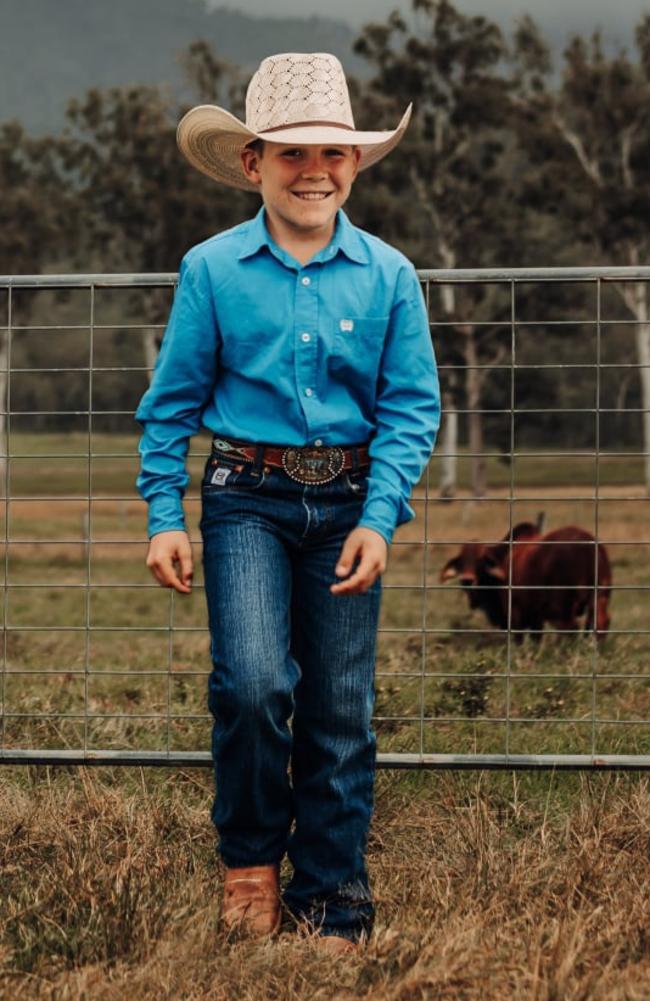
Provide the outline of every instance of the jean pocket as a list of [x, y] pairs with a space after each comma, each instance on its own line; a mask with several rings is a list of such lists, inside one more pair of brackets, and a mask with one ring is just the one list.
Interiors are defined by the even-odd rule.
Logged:
[[266, 479], [264, 470], [257, 471], [253, 463], [241, 463], [234, 461], [231, 457], [211, 456], [206, 464], [202, 484], [202, 493], [216, 493], [231, 490], [258, 490]]
[[351, 496], [364, 499], [368, 490], [368, 483], [367, 479], [368, 473], [366, 470], [357, 470], [345, 474], [344, 481], [347, 491]]

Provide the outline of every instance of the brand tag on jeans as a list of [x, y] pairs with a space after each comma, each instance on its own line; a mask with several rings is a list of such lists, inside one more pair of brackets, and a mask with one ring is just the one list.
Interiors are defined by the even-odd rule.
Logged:
[[349, 319], [342, 319], [340, 322], [340, 330], [343, 332], [352, 332], [354, 328], [354, 324], [353, 320]]
[[224, 485], [228, 478], [231, 474], [232, 470], [226, 467], [218, 467], [213, 472], [211, 479], [211, 484], [220, 485]]

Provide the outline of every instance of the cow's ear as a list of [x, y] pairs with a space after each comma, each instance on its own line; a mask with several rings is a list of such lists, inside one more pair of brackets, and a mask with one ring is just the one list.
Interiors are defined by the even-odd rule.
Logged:
[[440, 573], [439, 579], [440, 583], [444, 583], [447, 581], [458, 577], [459, 571], [458, 562], [457, 558], [452, 558], [445, 564]]
[[507, 580], [507, 569], [502, 558], [500, 558], [500, 553], [493, 551], [488, 551], [483, 558], [483, 568], [485, 573], [498, 580], [503, 581]]
[[491, 562], [486, 562], [485, 566], [485, 570], [488, 575], [502, 582], [507, 582], [508, 577], [507, 568], [503, 563]]

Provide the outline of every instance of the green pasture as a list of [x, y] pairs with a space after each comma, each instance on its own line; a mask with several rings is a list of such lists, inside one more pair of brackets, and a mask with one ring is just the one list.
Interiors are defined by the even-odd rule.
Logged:
[[[59, 495], [86, 497], [90, 481], [93, 494], [114, 496], [127, 494], [136, 498], [134, 483], [138, 468], [137, 436], [105, 433], [93, 430], [91, 426], [88, 430], [63, 433], [29, 433], [11, 429], [6, 436], [10, 457], [10, 494], [35, 497]], [[608, 488], [620, 486], [640, 487], [643, 481], [643, 457], [633, 452], [601, 452], [597, 457], [589, 451], [562, 451], [549, 442], [548, 449], [535, 451], [515, 443], [515, 458], [511, 460], [497, 451], [491, 452], [486, 460], [487, 480], [491, 491], [504, 491], [547, 487], [584, 488], [593, 493], [597, 482], [601, 493], [606, 496]], [[201, 435], [194, 439], [190, 453], [189, 467], [194, 478], [199, 475], [202, 459], [209, 451], [209, 436]], [[463, 455], [458, 460], [458, 484], [461, 491], [469, 491], [471, 482], [471, 459]], [[442, 459], [438, 451], [430, 462], [430, 487], [434, 493]], [[22, 422], [14, 416], [11, 423], [20, 426]], [[424, 492], [422, 484], [417, 493]]]
[[[495, 457], [488, 461], [489, 496], [476, 500], [469, 495], [469, 460], [461, 459], [458, 499], [443, 502], [437, 497], [438, 457], [430, 463], [428, 505], [424, 481], [414, 493], [416, 520], [398, 531], [386, 575], [377, 669], [376, 726], [380, 750], [470, 753], [650, 753], [649, 636], [634, 631], [648, 628], [648, 503], [639, 458], [599, 456], [597, 490], [594, 457], [534, 455], [515, 459], [512, 466]], [[197, 482], [209, 441], [197, 439], [190, 462], [193, 479], [186, 506], [196, 561], [196, 590], [188, 599], [156, 587], [145, 568], [146, 516], [133, 484], [138, 467], [135, 437], [97, 434], [41, 435], [11, 433], [2, 569], [6, 587], [0, 614], [4, 625], [2, 690], [5, 747], [207, 750], [211, 725], [205, 711], [205, 689], [209, 660], [200, 559]], [[505, 634], [491, 629], [479, 613], [471, 613], [459, 588], [439, 585], [439, 570], [465, 539], [501, 539], [511, 522], [536, 519], [542, 512], [548, 529], [575, 523], [596, 532], [608, 545], [616, 587], [611, 602], [612, 634], [598, 647], [591, 636], [561, 637], [548, 633], [541, 643], [516, 644]]]

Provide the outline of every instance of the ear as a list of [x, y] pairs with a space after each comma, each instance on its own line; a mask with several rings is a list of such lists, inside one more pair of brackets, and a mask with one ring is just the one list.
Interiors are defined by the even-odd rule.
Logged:
[[261, 176], [259, 166], [260, 156], [256, 150], [246, 147], [241, 151], [240, 156], [241, 161], [244, 172], [248, 180], [255, 184], [261, 184]]
[[506, 582], [507, 580], [507, 570], [502, 561], [498, 560], [493, 554], [486, 554], [483, 560], [483, 568], [485, 573], [499, 581]]
[[359, 146], [353, 147], [354, 171], [353, 180], [355, 179], [358, 173], [361, 156], [361, 150]]

